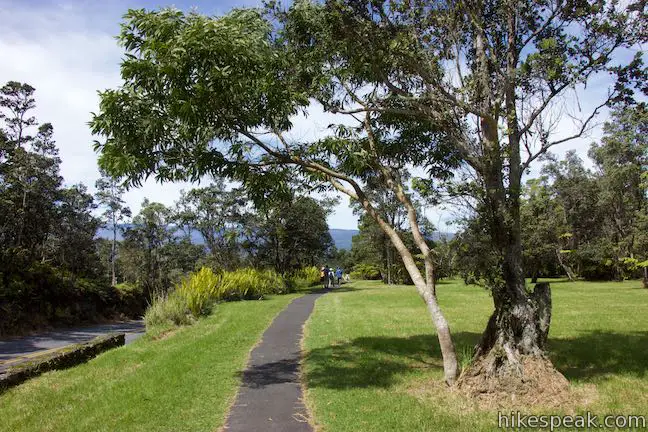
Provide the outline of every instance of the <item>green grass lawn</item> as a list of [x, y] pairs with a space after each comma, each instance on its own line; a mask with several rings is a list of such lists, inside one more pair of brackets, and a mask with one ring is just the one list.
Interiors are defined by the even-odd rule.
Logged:
[[217, 306], [213, 314], [191, 326], [182, 328], [160, 340], [153, 340], [146, 336], [127, 346], [104, 353], [86, 364], [66, 370], [47, 373], [0, 395], [0, 431], [214, 431], [224, 423], [226, 412], [235, 395], [249, 352], [272, 320], [297, 294], [272, 297], [266, 300], [224, 303]]
[[[442, 365], [437, 339], [423, 303], [413, 287], [387, 287], [379, 282], [357, 282], [350, 285], [351, 290], [329, 294], [319, 299], [307, 327], [305, 366], [308, 404], [314, 412], [315, 422], [327, 431], [488, 431], [497, 429], [497, 412], [481, 410], [448, 390], [442, 382]], [[550, 356], [555, 365], [590, 402], [576, 408], [576, 413], [588, 409], [594, 414], [648, 414], [648, 290], [642, 289], [639, 281], [597, 283], [552, 281], [554, 312], [549, 343]], [[438, 288], [440, 303], [450, 323], [460, 357], [467, 359], [484, 328], [493, 306], [488, 291], [454, 281], [441, 283]], [[536, 413], [553, 414], [540, 408]]]

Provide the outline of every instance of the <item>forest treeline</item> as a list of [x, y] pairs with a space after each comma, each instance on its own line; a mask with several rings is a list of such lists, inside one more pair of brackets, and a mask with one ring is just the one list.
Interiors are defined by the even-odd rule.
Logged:
[[[331, 205], [302, 195], [290, 188], [252, 200], [243, 190], [229, 187], [220, 178], [205, 186], [184, 192], [172, 207], [145, 199], [138, 214], [132, 215], [124, 200], [125, 189], [118, 180], [102, 172], [93, 196], [83, 184], [67, 185], [60, 172], [61, 159], [54, 137], [54, 127], [49, 123], [40, 123], [32, 114], [36, 106], [35, 89], [28, 84], [10, 81], [0, 89], [0, 335], [41, 327], [120, 317], [139, 317], [153, 297], [173, 289], [186, 274], [204, 267], [220, 271], [246, 268], [271, 269], [281, 275], [318, 264], [331, 254], [334, 248], [326, 220]], [[112, 233], [110, 239], [95, 238], [100, 226]], [[204, 240], [200, 245], [192, 243], [192, 231], [197, 231]]]
[[[603, 126], [604, 134], [600, 142], [593, 142], [588, 150], [589, 164], [582, 160], [575, 151], [569, 151], [562, 160], [551, 154], [546, 155], [539, 177], [527, 179], [521, 199], [521, 219], [524, 268], [527, 278], [554, 277], [583, 278], [589, 280], [619, 280], [643, 277], [648, 284], [648, 115], [644, 105], [613, 109], [610, 120]], [[468, 210], [468, 216], [458, 221], [462, 228], [454, 237], [440, 240], [434, 246], [437, 278], [459, 276], [467, 282], [485, 282], [501, 264], [488, 236], [487, 220], [476, 216], [479, 212], [472, 201], [462, 200]], [[365, 214], [359, 222], [360, 233], [354, 237], [351, 252], [343, 255], [346, 265], [354, 265], [354, 276], [370, 279], [383, 279], [385, 283], [412, 283], [389, 239], [373, 220]], [[383, 217], [393, 223], [402, 233], [407, 233], [407, 216], [393, 196], [381, 200]]]
[[[360, 233], [354, 237], [351, 251], [336, 250], [325, 220], [334, 203], [297, 193], [298, 187], [251, 198], [243, 189], [229, 187], [222, 179], [215, 179], [211, 184], [184, 192], [172, 207], [145, 199], [138, 214], [132, 215], [123, 198], [125, 190], [119, 181], [102, 172], [93, 196], [83, 184], [67, 185], [59, 172], [61, 163], [51, 123], [40, 123], [31, 115], [36, 105], [33, 86], [11, 81], [1, 88], [0, 182], [0, 334], [44, 326], [107, 318], [140, 316], [154, 295], [168, 292], [187, 274], [205, 267], [220, 271], [233, 271], [243, 268], [271, 269], [282, 275], [325, 263], [349, 270], [353, 278], [381, 279], [386, 283], [413, 283], [400, 258], [384, 231], [356, 204]], [[521, 211], [524, 267], [527, 278], [556, 277], [615, 280], [643, 277], [648, 281], [648, 115], [644, 105], [615, 109], [600, 141], [590, 145], [591, 169], [572, 151], [561, 160], [547, 154], [539, 177], [528, 179], [522, 195]], [[468, 198], [463, 201], [468, 215], [460, 221], [462, 228], [452, 239], [433, 240], [436, 278], [460, 276], [467, 282], [486, 283], [499, 266], [498, 255], [487, 238], [488, 222]], [[376, 189], [373, 196], [384, 219], [399, 231], [412, 251], [415, 247], [406, 212], [392, 192]], [[425, 233], [435, 233], [435, 227], [420, 215], [419, 225]], [[110, 232], [112, 239], [95, 238], [99, 226]], [[205, 241], [191, 242], [194, 231]], [[430, 203], [415, 200], [418, 209]], [[452, 199], [462, 199], [460, 191]]]

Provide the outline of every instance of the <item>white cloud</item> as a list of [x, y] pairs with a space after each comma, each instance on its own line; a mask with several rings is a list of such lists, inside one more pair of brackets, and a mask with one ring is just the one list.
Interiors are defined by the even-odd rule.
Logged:
[[[0, 50], [4, 59], [0, 66], [0, 84], [13, 80], [28, 83], [37, 89], [35, 95], [37, 105], [34, 114], [40, 122], [51, 122], [55, 129], [55, 136], [62, 160], [61, 171], [67, 185], [82, 182], [94, 192], [94, 183], [99, 175], [96, 162], [97, 156], [92, 147], [94, 139], [87, 124], [91, 117], [90, 113], [98, 110], [99, 99], [96, 91], [120, 85], [119, 64], [123, 54], [114, 37], [118, 31], [118, 24], [126, 7], [120, 5], [115, 7], [67, 3], [62, 5], [42, 5], [36, 9], [25, 4], [0, 2], [0, 14], [3, 18], [3, 28], [0, 34]], [[151, 178], [142, 187], [126, 192], [126, 202], [137, 213], [144, 198], [170, 205], [179, 197], [180, 190], [193, 186], [187, 182], [158, 184]], [[332, 119], [320, 109], [313, 109], [308, 117], [297, 116], [292, 134], [293, 138], [310, 139], [322, 135]], [[329, 218], [329, 225], [338, 228], [356, 228], [356, 219], [347, 205], [346, 199]]]

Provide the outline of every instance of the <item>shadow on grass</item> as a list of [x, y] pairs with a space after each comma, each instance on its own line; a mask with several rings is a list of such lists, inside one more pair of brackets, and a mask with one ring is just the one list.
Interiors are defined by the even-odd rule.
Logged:
[[[312, 350], [306, 354], [306, 362], [309, 367], [307, 382], [309, 387], [321, 387], [338, 389], [362, 387], [374, 387], [389, 388], [398, 381], [399, 377], [420, 369], [441, 369], [442, 365], [438, 341], [435, 334], [422, 334], [403, 338], [395, 337], [361, 337], [345, 343]], [[480, 336], [476, 333], [460, 333], [454, 335], [457, 346], [474, 345]]]
[[[436, 334], [405, 337], [361, 337], [346, 343], [313, 350], [306, 354], [306, 362], [309, 370], [307, 381], [309, 387], [320, 387], [336, 389], [373, 387], [388, 388], [397, 383], [401, 377], [419, 369], [442, 369], [442, 361]], [[593, 332], [575, 338], [561, 339], [551, 339], [549, 343], [550, 357], [557, 369], [569, 379], [584, 380], [616, 374], [629, 374], [644, 376], [648, 370], [648, 333], [637, 332], [633, 333]], [[469, 332], [461, 332], [453, 335], [458, 354], [472, 351], [472, 347], [479, 341], [481, 334]]]
[[623, 333], [602, 331], [594, 331], [577, 337], [564, 339], [550, 338], [548, 347], [551, 359], [556, 367], [569, 379], [589, 379], [603, 376], [610, 374], [630, 374], [644, 377], [648, 371], [648, 332], [627, 332]]

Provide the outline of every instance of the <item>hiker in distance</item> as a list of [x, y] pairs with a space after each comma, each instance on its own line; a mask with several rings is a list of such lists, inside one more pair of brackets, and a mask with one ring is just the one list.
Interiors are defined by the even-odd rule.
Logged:
[[328, 266], [327, 264], [320, 269], [320, 280], [323, 285], [324, 290], [325, 289], [330, 289], [333, 279], [332, 271]]
[[338, 266], [335, 271], [335, 277], [337, 282], [337, 286], [340, 287], [341, 285], [341, 281], [343, 274], [343, 270]]

